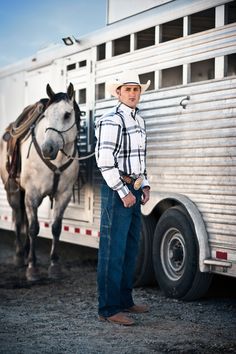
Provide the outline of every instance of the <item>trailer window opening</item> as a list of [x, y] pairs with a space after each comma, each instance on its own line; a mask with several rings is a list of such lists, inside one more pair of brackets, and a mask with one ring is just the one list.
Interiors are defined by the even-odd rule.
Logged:
[[113, 56], [115, 56], [129, 52], [130, 52], [130, 35], [129, 35], [113, 40]]
[[80, 68], [83, 67], [85, 67], [87, 65], [87, 61], [86, 60], [82, 60], [84, 61], [81, 61], [78, 63]]
[[76, 68], [76, 63], [71, 64], [67, 65], [67, 71], [75, 70]]
[[140, 49], [154, 45], [155, 45], [155, 27], [152, 27], [136, 33], [135, 34], [135, 49]]
[[161, 70], [161, 78], [160, 87], [162, 88], [180, 85], [182, 85], [183, 81], [183, 67], [181, 66], [177, 66], [175, 67], [169, 68]]
[[78, 92], [78, 103], [81, 104], [85, 104], [86, 102], [86, 90], [84, 87], [83, 89], [79, 89]]
[[215, 8], [212, 8], [207, 10], [196, 13], [193, 14], [189, 16], [190, 27], [189, 28], [189, 34], [199, 33], [200, 32], [205, 31], [210, 29], [215, 28]]
[[105, 59], [105, 53], [106, 45], [107, 44], [103, 43], [97, 46], [97, 61], [99, 61]]
[[225, 58], [225, 63], [226, 71], [225, 69], [226, 76], [231, 76], [236, 75], [236, 53], [232, 53], [234, 54], [227, 55]]
[[227, 3], [225, 6], [225, 24], [229, 24], [234, 23], [236, 22], [236, 1], [232, 1], [234, 2]]
[[154, 90], [155, 86], [155, 72], [147, 72], [149, 73], [139, 74], [140, 82], [142, 83], [146, 83], [149, 79], [151, 82], [151, 83], [147, 90], [147, 91]]
[[97, 100], [104, 99], [105, 97], [105, 83], [98, 83], [100, 84], [96, 84], [95, 87], [95, 100]]
[[190, 73], [191, 71], [190, 78], [191, 76], [190, 82], [196, 82], [214, 79], [214, 74], [215, 62], [214, 58], [206, 60], [205, 60], [193, 63], [190, 64]]
[[165, 42], [182, 37], [183, 37], [183, 18], [180, 18], [160, 25], [160, 43]]

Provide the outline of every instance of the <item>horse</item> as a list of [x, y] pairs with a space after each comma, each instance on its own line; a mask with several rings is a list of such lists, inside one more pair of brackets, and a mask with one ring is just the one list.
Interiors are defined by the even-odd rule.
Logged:
[[[15, 258], [18, 265], [26, 265], [26, 280], [31, 281], [36, 281], [40, 279], [36, 256], [36, 239], [39, 233], [38, 209], [44, 198], [49, 196], [52, 202], [53, 214], [51, 226], [52, 240], [50, 256], [50, 265], [48, 269], [48, 275], [52, 278], [60, 278], [61, 274], [58, 251], [58, 245], [61, 231], [64, 212], [72, 196], [73, 188], [78, 176], [79, 168], [77, 145], [77, 140], [79, 129], [81, 112], [75, 100], [73, 86], [70, 82], [66, 92], [54, 93], [49, 84], [45, 87], [49, 98], [40, 100], [40, 113], [23, 138], [18, 138], [18, 166], [20, 163], [20, 171], [14, 179], [9, 174], [9, 153], [8, 149], [9, 131], [7, 137], [3, 136], [0, 142], [0, 173], [7, 195], [8, 201], [12, 209], [15, 226], [15, 240], [16, 245]], [[26, 236], [24, 245], [21, 239], [21, 234], [24, 229]]]

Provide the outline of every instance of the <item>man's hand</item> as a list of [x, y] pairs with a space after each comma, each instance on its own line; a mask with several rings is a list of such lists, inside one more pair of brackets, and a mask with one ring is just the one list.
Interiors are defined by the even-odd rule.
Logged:
[[128, 208], [133, 206], [136, 202], [136, 197], [131, 193], [133, 192], [129, 192], [123, 199], [122, 197], [122, 201], [124, 205], [124, 207]]
[[142, 202], [141, 200], [142, 205], [144, 205], [149, 201], [150, 195], [150, 187], [146, 186], [148, 187], [144, 187], [142, 190], [143, 195], [142, 196]]

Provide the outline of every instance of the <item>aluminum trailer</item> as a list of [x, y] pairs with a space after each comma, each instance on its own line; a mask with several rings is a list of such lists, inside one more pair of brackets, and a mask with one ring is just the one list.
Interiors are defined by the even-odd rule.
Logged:
[[[142, 97], [140, 105], [141, 113], [146, 122], [148, 139], [147, 150], [147, 167], [151, 188], [151, 198], [148, 204], [142, 208], [143, 216], [142, 234], [136, 274], [136, 284], [148, 284], [155, 278], [166, 295], [171, 297], [190, 300], [202, 297], [210, 285], [211, 275], [215, 273], [235, 277], [236, 271], [236, 75], [236, 1], [214, 0], [204, 1], [168, 0], [143, 3], [138, 0], [136, 11], [124, 1], [125, 9], [112, 0], [108, 2], [107, 27], [83, 37], [71, 47], [58, 45], [39, 51], [35, 55], [0, 70], [0, 125], [1, 131], [20, 114], [25, 106], [45, 96], [45, 87], [49, 82], [54, 91], [63, 91], [69, 82], [73, 83], [80, 108], [86, 113], [82, 120], [80, 146], [82, 156], [94, 151], [94, 121], [117, 102], [105, 92], [105, 82], [125, 68], [134, 68], [145, 82], [149, 77], [153, 84]], [[100, 197], [99, 186], [101, 177], [93, 158], [81, 163], [84, 183], [69, 205], [64, 215], [61, 240], [98, 249], [99, 241]], [[13, 229], [12, 216], [2, 184], [0, 190], [0, 228]], [[40, 236], [50, 237], [50, 220], [51, 212], [49, 200], [45, 199], [39, 210]]]

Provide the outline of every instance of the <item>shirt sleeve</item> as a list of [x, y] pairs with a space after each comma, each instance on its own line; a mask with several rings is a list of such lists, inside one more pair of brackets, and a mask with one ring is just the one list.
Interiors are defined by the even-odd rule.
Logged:
[[[142, 189], [146, 187], [149, 187], [150, 189], [150, 185], [148, 180], [146, 168], [145, 167], [144, 173], [144, 178], [143, 182], [141, 186]], [[147, 145], [147, 138], [145, 135], [145, 165], [146, 167], [146, 161]], [[146, 131], [145, 121], [143, 119], [143, 122], [145, 133]]]
[[96, 159], [97, 165], [101, 172], [104, 179], [109, 187], [118, 192], [119, 196], [122, 198], [126, 196], [129, 192], [128, 188], [121, 179], [118, 167], [117, 158], [119, 154], [121, 146], [122, 138], [122, 126], [114, 119], [109, 118], [105, 119], [101, 119], [98, 123], [96, 127], [96, 136], [97, 140], [96, 149]]

